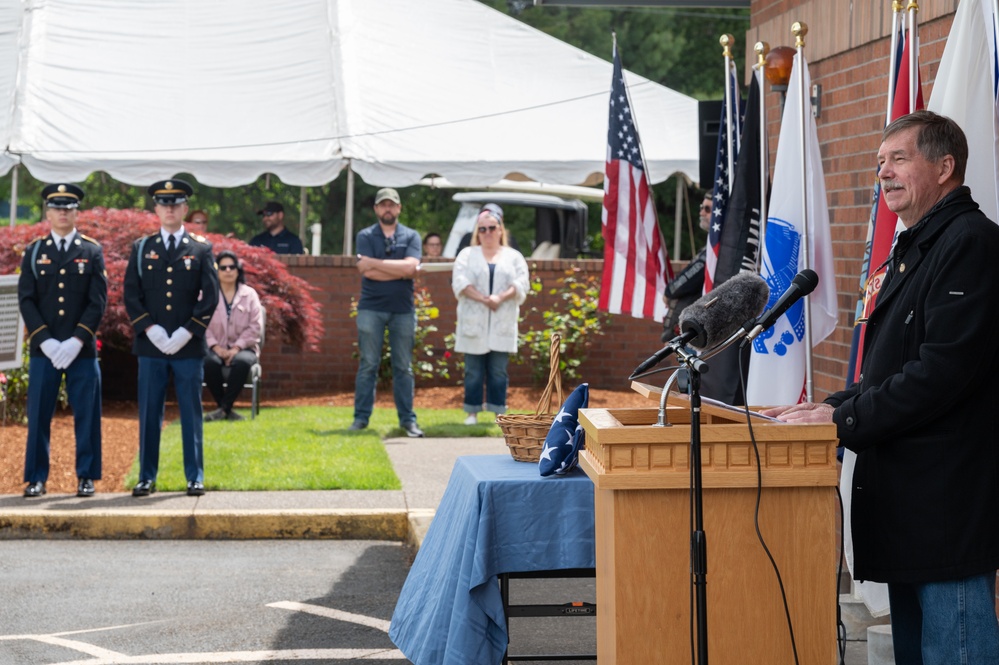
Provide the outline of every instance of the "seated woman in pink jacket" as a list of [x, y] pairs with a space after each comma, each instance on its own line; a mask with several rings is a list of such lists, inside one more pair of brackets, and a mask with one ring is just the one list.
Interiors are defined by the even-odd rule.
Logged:
[[[203, 417], [205, 421], [231, 420], [242, 420], [245, 418], [233, 410], [233, 406], [243, 387], [251, 367], [257, 362], [262, 328], [262, 311], [258, 293], [246, 284], [242, 263], [234, 252], [225, 249], [216, 256], [221, 296], [205, 335], [209, 350], [204, 362], [204, 379], [219, 408]], [[230, 367], [229, 375], [226, 381], [227, 387], [223, 388], [223, 367]]]

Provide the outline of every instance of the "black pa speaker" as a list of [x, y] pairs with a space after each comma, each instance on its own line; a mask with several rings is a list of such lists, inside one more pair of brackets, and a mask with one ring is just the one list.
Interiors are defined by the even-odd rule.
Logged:
[[699, 152], [699, 184], [702, 189], [711, 189], [718, 152], [718, 136], [720, 132], [721, 115], [723, 100], [698, 101], [698, 130]]

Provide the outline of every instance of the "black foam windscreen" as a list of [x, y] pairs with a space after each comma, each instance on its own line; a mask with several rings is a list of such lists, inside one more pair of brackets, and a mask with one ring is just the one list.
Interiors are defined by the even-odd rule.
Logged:
[[698, 350], [712, 347], [723, 341], [743, 325], [759, 316], [767, 305], [769, 297], [769, 288], [764, 280], [756, 273], [741, 273], [728, 280], [684, 309], [679, 316], [679, 324], [682, 332], [696, 332], [696, 336], [688, 343]]

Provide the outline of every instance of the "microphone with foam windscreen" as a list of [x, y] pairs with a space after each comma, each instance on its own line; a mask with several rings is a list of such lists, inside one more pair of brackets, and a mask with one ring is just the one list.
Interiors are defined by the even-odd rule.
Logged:
[[812, 270], [807, 268], [800, 271], [793, 279], [791, 284], [772, 307], [760, 316], [746, 336], [743, 345], [751, 341], [762, 332], [774, 325], [779, 318], [798, 301], [813, 292], [819, 281], [818, 275]]
[[769, 288], [764, 280], [756, 273], [740, 273], [725, 282], [683, 310], [679, 318], [679, 325], [682, 333], [692, 332], [696, 333], [689, 341], [690, 346], [699, 350], [712, 347], [723, 341], [748, 321], [753, 321], [765, 308], [769, 298]]
[[681, 334], [638, 366], [632, 374], [632, 378], [649, 370], [680, 347], [688, 344], [698, 350], [711, 347], [724, 340], [746, 322], [752, 323], [767, 304], [769, 297], [769, 288], [759, 275], [751, 273], [742, 273], [731, 278], [684, 309], [679, 318]]

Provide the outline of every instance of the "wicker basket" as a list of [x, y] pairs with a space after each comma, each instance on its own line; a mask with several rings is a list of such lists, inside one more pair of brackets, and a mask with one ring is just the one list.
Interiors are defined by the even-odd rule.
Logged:
[[[534, 414], [503, 414], [497, 416], [496, 422], [502, 431], [511, 455], [517, 461], [538, 463], [544, 442], [559, 408], [564, 401], [560, 370], [559, 372], [561, 335], [553, 332], [551, 339], [550, 356], [550, 373], [548, 381]], [[552, 400], [553, 392], [558, 393], [554, 412], [552, 412]]]

